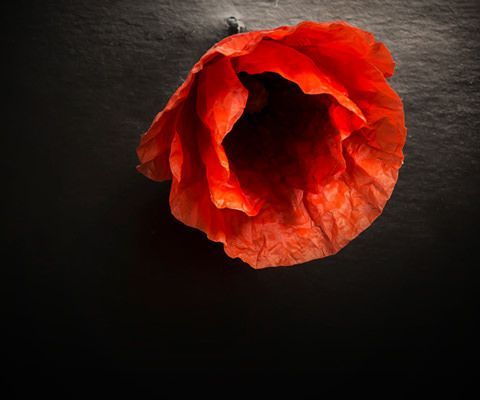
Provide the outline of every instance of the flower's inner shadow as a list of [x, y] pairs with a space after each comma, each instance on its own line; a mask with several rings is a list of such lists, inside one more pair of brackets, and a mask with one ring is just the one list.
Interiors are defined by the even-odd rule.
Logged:
[[307, 95], [294, 83], [274, 73], [266, 73], [255, 75], [240, 73], [239, 78], [249, 92], [248, 100], [244, 113], [224, 140], [223, 144], [232, 168], [237, 176], [243, 189], [248, 192], [265, 199], [272, 204], [289, 203], [293, 188], [304, 190], [311, 190], [313, 169], [323, 162], [326, 170], [331, 168], [329, 157], [322, 157], [326, 147], [325, 142], [332, 131], [327, 109], [334, 100], [330, 95]]

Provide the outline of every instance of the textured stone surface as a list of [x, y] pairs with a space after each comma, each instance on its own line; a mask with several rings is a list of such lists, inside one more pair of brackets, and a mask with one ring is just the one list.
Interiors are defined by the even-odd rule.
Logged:
[[[472, 334], [473, 311], [471, 274], [479, 219], [479, 146], [480, 10], [475, 1], [217, 1], [142, 1], [130, 1], [18, 3], [2, 12], [1, 37], [5, 49], [6, 105], [2, 134], [4, 185], [2, 227], [10, 264], [3, 266], [16, 276], [10, 292], [15, 308], [9, 327], [14, 365], [30, 368], [91, 368], [126, 370], [157, 368], [171, 371], [310, 371], [461, 372]], [[343, 19], [370, 31], [387, 44], [398, 64], [392, 84], [404, 100], [408, 133], [405, 162], [395, 191], [382, 216], [369, 229], [336, 256], [292, 268], [257, 271], [224, 255], [220, 246], [175, 221], [168, 210], [168, 184], [154, 184], [135, 172], [135, 148], [141, 135], [201, 54], [227, 32], [226, 17], [239, 17], [250, 30], [309, 20]]]

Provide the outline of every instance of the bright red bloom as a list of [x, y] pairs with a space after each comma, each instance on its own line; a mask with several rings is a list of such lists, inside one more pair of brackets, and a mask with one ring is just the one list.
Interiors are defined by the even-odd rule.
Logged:
[[222, 242], [228, 256], [240, 258], [255, 268], [296, 264], [334, 254], [370, 225], [381, 212], [393, 190], [403, 158], [402, 150], [406, 135], [402, 102], [384, 79], [393, 74], [394, 63], [388, 50], [369, 33], [342, 22], [325, 23], [303, 22], [296, 26], [244, 33], [225, 38], [205, 53], [142, 138], [137, 151], [140, 160], [139, 171], [156, 181], [172, 179], [170, 202], [173, 215], [185, 224], [203, 230], [211, 240]]

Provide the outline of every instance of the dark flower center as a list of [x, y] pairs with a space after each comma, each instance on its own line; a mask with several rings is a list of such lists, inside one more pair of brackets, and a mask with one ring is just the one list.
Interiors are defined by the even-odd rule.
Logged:
[[242, 83], [249, 91], [249, 97], [244, 113], [225, 138], [223, 144], [232, 168], [244, 190], [273, 203], [289, 202], [293, 188], [308, 190], [311, 170], [314, 165], [322, 161], [320, 149], [326, 138], [332, 130], [328, 114], [328, 107], [334, 101], [330, 95], [307, 95], [294, 83], [274, 73], [266, 73], [255, 75], [241, 73], [239, 77]]

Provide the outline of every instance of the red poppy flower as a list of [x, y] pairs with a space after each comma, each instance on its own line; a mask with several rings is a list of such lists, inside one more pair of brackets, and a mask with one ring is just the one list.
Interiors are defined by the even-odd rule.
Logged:
[[393, 75], [394, 63], [388, 50], [369, 33], [342, 22], [323, 23], [303, 22], [296, 26], [243, 33], [225, 38], [204, 54], [141, 139], [137, 152], [140, 160], [139, 171], [155, 181], [172, 180], [170, 204], [173, 215], [185, 224], [203, 230], [211, 240], [223, 243], [227, 255], [240, 258], [255, 268], [291, 265], [334, 254], [370, 225], [381, 212], [393, 190], [403, 158], [402, 150], [406, 135], [402, 102], [384, 78]]

